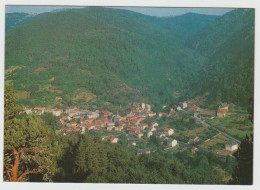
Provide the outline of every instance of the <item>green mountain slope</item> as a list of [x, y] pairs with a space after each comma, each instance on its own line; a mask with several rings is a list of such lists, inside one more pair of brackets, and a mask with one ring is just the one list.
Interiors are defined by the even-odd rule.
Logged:
[[[174, 100], [173, 92], [181, 89], [188, 84], [188, 79], [192, 76], [189, 71], [197, 72], [197, 66], [203, 58], [190, 49], [177, 42], [172, 35], [151, 17], [129, 11], [100, 8], [86, 8], [79, 10], [69, 10], [56, 13], [50, 13], [45, 17], [35, 20], [28, 25], [19, 27], [6, 38], [6, 68], [9, 72], [6, 76], [6, 80], [14, 81], [15, 88], [27, 96], [21, 102], [30, 105], [46, 105], [61, 104], [66, 105], [86, 103], [77, 95], [88, 96], [89, 103], [106, 105], [125, 105], [130, 102], [144, 99], [154, 103], [165, 103]], [[62, 101], [57, 101], [57, 97], [62, 97]]]
[[8, 32], [14, 29], [18, 26], [22, 24], [24, 21], [28, 19], [29, 15], [30, 14], [24, 13], [8, 13], [4, 16], [6, 16], [5, 21], [6, 25], [5, 26], [5, 31]]
[[193, 36], [197, 34], [199, 32], [203, 31], [205, 26], [209, 23], [213, 22], [215, 19], [219, 18], [219, 16], [213, 15], [205, 15], [193, 13], [189, 13], [179, 16], [164, 18], [163, 17], [160, 21], [163, 27], [167, 29], [170, 33], [172, 35], [181, 43], [187, 45], [185, 44], [189, 44], [192, 39], [193, 41]]
[[116, 9], [89, 7], [88, 8], [48, 13], [36, 17], [29, 23], [18, 27], [6, 36], [5, 69], [5, 81], [14, 83], [14, 88], [18, 90], [21, 103], [32, 106], [40, 105], [45, 106], [55, 105], [60, 106], [74, 105], [95, 108], [99, 107], [117, 110], [125, 108], [129, 103], [137, 101], [145, 101], [155, 104], [173, 104], [181, 100], [208, 93], [208, 103], [212, 104], [222, 101], [226, 101], [244, 105], [253, 94], [254, 34], [254, 10], [244, 9], [234, 10], [220, 17], [194, 14], [188, 14], [171, 18], [156, 18], [129, 11]]
[[37, 19], [44, 16], [45, 14], [38, 15], [34, 15], [25, 13], [7, 13], [5, 16], [5, 30], [6, 34], [8, 34], [17, 28], [24, 25], [28, 24], [35, 19]]
[[191, 86], [192, 92], [197, 92], [198, 95], [206, 92], [210, 92], [208, 99], [210, 103], [221, 101], [226, 101], [235, 103], [243, 106], [247, 105], [249, 98], [253, 97], [254, 87], [254, 10], [246, 9], [238, 9], [226, 14], [225, 15], [209, 24], [203, 31], [198, 34], [196, 39], [192, 43], [193, 47], [206, 57], [206, 60], [199, 75], [194, 80]]

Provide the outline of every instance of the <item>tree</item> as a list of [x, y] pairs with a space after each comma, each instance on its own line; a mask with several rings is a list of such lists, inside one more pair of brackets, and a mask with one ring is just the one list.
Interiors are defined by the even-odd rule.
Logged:
[[250, 138], [247, 134], [246, 137], [242, 140], [240, 145], [238, 149], [234, 154], [234, 155], [237, 160], [237, 164], [232, 175], [232, 178], [229, 183], [232, 184], [243, 184], [252, 185], [253, 181], [253, 135], [250, 136]]
[[[232, 179], [228, 182], [231, 184], [252, 184], [253, 182], [253, 134], [249, 135], [251, 136], [246, 135], [246, 137], [242, 140], [240, 145], [238, 149], [234, 154], [234, 155], [237, 160], [237, 164], [234, 170], [232, 175]], [[249, 102], [248, 111], [250, 120], [253, 124], [254, 103], [254, 99], [250, 97]]]
[[55, 157], [54, 150], [56, 146], [53, 140], [53, 134], [50, 129], [44, 126], [44, 122], [40, 118], [35, 115], [21, 115], [21, 106], [17, 105], [18, 100], [16, 96], [12, 87], [8, 85], [9, 86], [5, 86], [5, 93], [4, 100], [5, 110], [4, 133], [4, 179], [10, 181], [14, 182], [25, 181], [33, 174], [41, 174], [42, 180], [47, 181], [51, 180], [50, 176], [54, 174], [55, 170], [55, 163], [53, 158]]
[[249, 119], [253, 124], [254, 118], [254, 99], [252, 96], [249, 100], [249, 104], [247, 110], [249, 114]]

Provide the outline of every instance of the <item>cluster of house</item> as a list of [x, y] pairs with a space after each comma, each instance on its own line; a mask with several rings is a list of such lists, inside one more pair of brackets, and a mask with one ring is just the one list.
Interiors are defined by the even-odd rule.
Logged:
[[221, 117], [221, 118], [226, 116], [226, 114], [228, 111], [228, 104], [226, 103], [221, 103], [223, 104], [219, 105], [217, 112], [214, 110], [208, 110], [202, 109], [197, 106], [192, 106], [188, 109], [194, 114], [194, 118], [208, 119], [212, 119], [217, 116], [217, 117]]
[[[28, 114], [34, 112], [38, 115], [42, 115], [44, 113], [51, 113], [59, 118], [59, 120], [63, 126], [61, 129], [56, 131], [56, 134], [66, 135], [73, 131], [77, 131], [83, 134], [87, 131], [92, 130], [122, 131], [126, 136], [129, 142], [134, 146], [136, 145], [136, 141], [142, 138], [145, 134], [149, 139], [151, 136], [155, 136], [161, 139], [167, 146], [173, 147], [178, 144], [176, 140], [171, 138], [170, 137], [174, 134], [174, 130], [169, 128], [158, 129], [159, 124], [153, 121], [150, 124], [143, 122], [146, 118], [154, 118], [157, 114], [151, 110], [151, 106], [149, 104], [141, 103], [133, 103], [133, 108], [124, 116], [116, 115], [109, 111], [105, 110], [101, 111], [97, 110], [93, 111], [88, 110], [80, 109], [76, 107], [72, 106], [64, 111], [61, 109], [55, 108], [35, 107], [34, 109], [30, 108], [25, 108], [25, 112]], [[158, 117], [166, 116], [170, 116], [174, 113], [174, 109], [170, 109], [170, 113], [166, 113], [162, 112], [158, 113]], [[120, 140], [115, 136], [113, 136], [108, 139], [112, 143], [116, 143]]]
[[[174, 135], [174, 130], [168, 127], [159, 129], [159, 124], [155, 122], [148, 123], [142, 122], [147, 118], [152, 118], [157, 116], [159, 117], [166, 116], [168, 117], [174, 114], [175, 110], [180, 111], [184, 109], [188, 109], [188, 106], [186, 102], [181, 102], [174, 108], [176, 109], [170, 108], [170, 113], [160, 112], [157, 114], [151, 110], [151, 106], [149, 104], [141, 103], [133, 103], [133, 108], [124, 116], [116, 115], [109, 111], [105, 110], [101, 111], [97, 110], [93, 111], [82, 109], [72, 106], [65, 110], [60, 109], [55, 107], [35, 107], [34, 109], [26, 107], [24, 110], [27, 115], [33, 112], [39, 115], [46, 113], [51, 113], [55, 116], [59, 117], [59, 120], [63, 126], [61, 129], [56, 131], [56, 134], [66, 135], [73, 131], [77, 131], [83, 134], [87, 131], [92, 130], [101, 130], [101, 129], [109, 131], [122, 131], [126, 136], [129, 142], [132, 146], [136, 146], [137, 140], [142, 138], [145, 134], [149, 138], [153, 136], [160, 138], [163, 143], [169, 147], [176, 147], [178, 144], [177, 140], [172, 138], [173, 133]], [[196, 106], [189, 107], [189, 111], [194, 113], [194, 118], [211, 118], [215, 117], [216, 112], [213, 110], [202, 110]], [[222, 104], [219, 108], [217, 114], [218, 117], [225, 117], [226, 113], [228, 110], [228, 104]], [[120, 140], [115, 136], [110, 136], [108, 140], [112, 143], [116, 143]], [[198, 141], [198, 137], [192, 135], [189, 140], [189, 144]], [[151, 152], [145, 149], [138, 151], [138, 154], [147, 154]], [[226, 149], [233, 150], [237, 147], [233, 146], [226, 145]], [[195, 146], [192, 150], [194, 153], [198, 151]], [[164, 109], [168, 106], [163, 106]]]
[[59, 109], [55, 107], [46, 107], [48, 108], [38, 106], [33, 109], [28, 107], [26, 107], [24, 108], [24, 112], [27, 114], [31, 114], [33, 112], [37, 114], [37, 115], [41, 115], [45, 113], [52, 113], [53, 115], [58, 117], [59, 116], [63, 113], [63, 110], [61, 109]]

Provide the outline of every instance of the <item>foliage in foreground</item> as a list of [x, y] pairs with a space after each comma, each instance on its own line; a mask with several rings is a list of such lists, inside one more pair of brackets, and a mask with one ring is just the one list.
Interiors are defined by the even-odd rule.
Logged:
[[5, 115], [4, 142], [4, 179], [10, 181], [15, 182], [24, 181], [28, 180], [28, 176], [31, 174], [36, 174], [42, 177], [43, 181], [51, 181], [50, 176], [54, 175], [55, 169], [55, 153], [54, 153], [56, 146], [55, 146], [53, 133], [47, 128], [44, 125], [43, 121], [38, 117], [34, 115], [29, 115], [29, 116], [21, 114], [22, 110], [20, 106], [16, 104], [18, 99], [17, 99], [11, 86], [5, 86], [5, 95], [4, 99], [5, 103]]

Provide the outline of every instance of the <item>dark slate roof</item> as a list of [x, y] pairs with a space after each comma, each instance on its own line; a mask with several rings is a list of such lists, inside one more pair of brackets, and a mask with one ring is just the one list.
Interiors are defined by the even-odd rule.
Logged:
[[148, 148], [144, 149], [140, 149], [139, 148], [138, 153], [142, 153], [149, 152], [151, 150]]
[[227, 144], [231, 145], [235, 145], [239, 144], [235, 141], [230, 139], [228, 142], [227, 140]]

